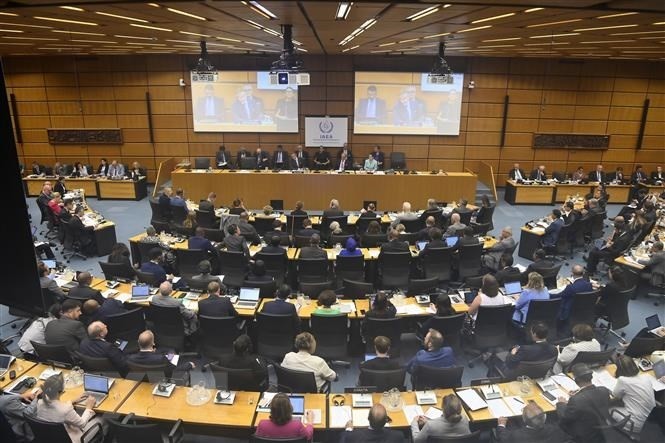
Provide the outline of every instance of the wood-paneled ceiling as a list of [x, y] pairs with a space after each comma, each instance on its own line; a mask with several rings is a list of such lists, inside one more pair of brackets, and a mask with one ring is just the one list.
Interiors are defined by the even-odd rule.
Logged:
[[[279, 24], [292, 24], [298, 52], [313, 54], [436, 54], [439, 41], [446, 41], [446, 54], [455, 56], [605, 58], [665, 59], [665, 0], [545, 0], [456, 1], [438, 2], [428, 0], [396, 2], [376, 1], [353, 2], [347, 20], [336, 20], [335, 15], [340, 3], [351, 3], [335, 1], [158, 1], [154, 2], [89, 0], [85, 1], [17, 0], [0, 2], [0, 55], [69, 54], [199, 53], [199, 40], [206, 39], [210, 53], [279, 53], [282, 48]], [[270, 18], [259, 12], [257, 4], [268, 9], [277, 18]], [[406, 18], [420, 12], [424, 17], [410, 21]]]

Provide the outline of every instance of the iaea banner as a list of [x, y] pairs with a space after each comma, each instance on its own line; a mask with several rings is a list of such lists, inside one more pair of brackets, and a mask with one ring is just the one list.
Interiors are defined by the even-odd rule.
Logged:
[[305, 147], [316, 147], [320, 146], [331, 147], [340, 147], [347, 143], [348, 135], [348, 117], [305, 117]]

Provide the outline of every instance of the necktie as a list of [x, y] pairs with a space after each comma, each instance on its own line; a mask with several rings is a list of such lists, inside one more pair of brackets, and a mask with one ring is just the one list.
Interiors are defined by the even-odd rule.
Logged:
[[516, 169], [515, 172], [515, 179], [517, 180], [521, 180], [522, 178], [521, 174], [520, 173], [519, 169]]
[[245, 107], [246, 115], [248, 119], [251, 118], [251, 114], [250, 109], [249, 102], [247, 99], [245, 102]]
[[282, 153], [280, 152], [278, 152], [277, 163], [282, 163]]

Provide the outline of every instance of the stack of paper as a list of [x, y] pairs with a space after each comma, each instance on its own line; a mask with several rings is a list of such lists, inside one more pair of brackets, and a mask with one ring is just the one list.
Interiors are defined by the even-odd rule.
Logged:
[[368, 413], [368, 409], [352, 409], [352, 419], [354, 427], [369, 427]]
[[571, 392], [577, 391], [580, 389], [576, 382], [566, 375], [564, 374], [556, 374], [551, 377], [554, 382], [566, 391]]
[[526, 402], [521, 398], [517, 396], [513, 396], [509, 397], [503, 397], [506, 404], [511, 410], [515, 416], [522, 414], [522, 409], [526, 406]]
[[434, 407], [430, 407], [425, 414], [425, 418], [426, 417], [430, 419], [435, 419], [441, 417], [443, 414], [442, 410], [439, 409]]
[[330, 409], [330, 426], [333, 428], [345, 428], [347, 422], [352, 420], [352, 414], [350, 406], [332, 406]]
[[470, 410], [475, 411], [489, 406], [478, 394], [474, 389], [464, 389], [456, 392], [458, 396], [467, 406]]
[[270, 404], [272, 400], [277, 393], [273, 392], [264, 392], [261, 399], [259, 401], [257, 405], [257, 412], [270, 412]]
[[498, 398], [500, 399], [487, 400], [487, 404], [489, 408], [491, 414], [494, 418], [505, 417], [512, 417], [513, 413], [503, 400], [504, 399]]
[[606, 369], [600, 369], [602, 370], [597, 370], [593, 372], [592, 384], [599, 387], [602, 386], [606, 387], [611, 393], [616, 385], [617, 381]]
[[423, 410], [422, 409], [419, 405], [404, 405], [403, 407], [403, 411], [406, 418], [407, 423], [412, 423], [414, 419], [418, 416], [423, 416], [424, 414]]
[[125, 293], [120, 293], [115, 296], [115, 299], [121, 302], [121, 303], [125, 303], [131, 301], [131, 294]]
[[321, 409], [306, 409], [305, 412], [306, 413], [309, 411], [313, 412], [312, 413], [312, 420], [311, 424], [321, 424], [322, 422], [322, 418]]

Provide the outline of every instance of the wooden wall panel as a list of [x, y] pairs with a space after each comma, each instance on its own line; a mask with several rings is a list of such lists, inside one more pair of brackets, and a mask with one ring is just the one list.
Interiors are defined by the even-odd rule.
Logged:
[[[475, 170], [481, 160], [494, 166], [498, 185], [502, 184], [506, 171], [517, 161], [526, 171], [543, 162], [549, 170], [571, 171], [579, 165], [589, 168], [602, 161], [608, 170], [620, 165], [630, 171], [638, 161], [649, 171], [664, 161], [662, 148], [665, 144], [665, 82], [662, 78], [663, 63], [592, 60], [571, 62], [543, 59], [471, 58], [464, 60], [466, 79], [475, 81], [475, 89], [463, 89], [462, 118], [459, 136], [354, 135], [350, 126], [349, 141], [359, 162], [378, 144], [388, 156], [393, 151], [405, 152], [409, 169]], [[234, 154], [242, 145], [251, 151], [259, 147], [272, 152], [276, 144], [283, 144], [287, 150], [304, 141], [304, 129], [298, 134], [197, 133], [192, 130], [191, 87], [178, 87], [178, 78], [188, 79], [189, 56], [150, 55], [94, 57], [78, 59], [64, 57], [13, 57], [5, 60], [7, 89], [16, 95], [24, 143], [18, 149], [24, 164], [34, 160], [48, 164], [58, 159], [70, 162], [78, 158], [96, 165], [101, 157], [116, 158], [126, 163], [140, 161], [153, 179], [160, 161], [172, 156], [179, 159], [198, 156], [211, 157], [221, 143]], [[304, 56], [305, 65], [311, 74], [311, 86], [301, 88], [299, 96], [301, 123], [306, 115], [352, 115], [354, 107], [354, 56]], [[124, 145], [119, 145], [49, 146], [45, 129], [49, 127], [118, 127], [123, 129]], [[534, 132], [598, 133], [611, 135], [608, 151], [536, 150], [531, 148]], [[641, 151], [635, 148], [645, 98], [652, 100]], [[507, 94], [510, 98], [505, 146], [500, 148], [504, 98]], [[233, 55], [228, 64], [238, 69], [256, 69], [254, 61]], [[150, 92], [154, 142], [150, 143], [145, 93]], [[402, 71], [405, 63], [397, 61], [379, 63], [387, 71]]]

